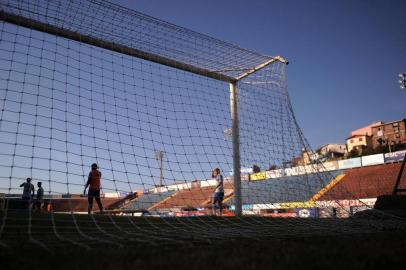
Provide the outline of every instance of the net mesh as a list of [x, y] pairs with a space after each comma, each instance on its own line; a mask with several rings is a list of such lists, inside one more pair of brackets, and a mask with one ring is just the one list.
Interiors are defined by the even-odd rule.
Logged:
[[[361, 196], [355, 193], [366, 185], [361, 171], [352, 175], [352, 186], [338, 184], [347, 172], [335, 165], [333, 169], [310, 157], [306, 164], [293, 161], [311, 150], [295, 120], [287, 89], [285, 70], [287, 64], [274, 59], [121, 7], [105, 1], [24, 1], [7, 1], [1, 0], [0, 49], [0, 190], [3, 194], [0, 245], [9, 246], [24, 234], [34, 244], [47, 248], [56, 245], [74, 244], [86, 248], [102, 243], [120, 246], [125, 242], [154, 245], [160, 242], [203, 242], [230, 237], [260, 238], [270, 236], [307, 235], [310, 228], [317, 227], [319, 233], [367, 232], [384, 226], [362, 220], [282, 220], [271, 220], [249, 215], [322, 216], [350, 216], [355, 206], [364, 209], [371, 206], [370, 198], [377, 198], [376, 193]], [[231, 127], [229, 82], [237, 82], [241, 172], [241, 188], [244, 217], [220, 219], [209, 215], [213, 212], [212, 198], [217, 182], [211, 178], [212, 168], [220, 168], [224, 177], [224, 215], [233, 216], [235, 210], [232, 132]], [[87, 212], [87, 198], [82, 195], [92, 163], [97, 163], [102, 174], [101, 197], [106, 216], [74, 215]], [[35, 184], [41, 181], [45, 192], [42, 212], [50, 212], [46, 216], [34, 213], [21, 201], [22, 183], [30, 176]], [[387, 194], [400, 165], [390, 163], [376, 172], [383, 184], [375, 187], [379, 194]], [[402, 219], [385, 221], [385, 228], [399, 228], [405, 225]], [[194, 215], [195, 219], [161, 218]], [[135, 219], [131, 215], [153, 216]], [[128, 215], [121, 219], [112, 215]], [[254, 72], [240, 80], [248, 72]]]

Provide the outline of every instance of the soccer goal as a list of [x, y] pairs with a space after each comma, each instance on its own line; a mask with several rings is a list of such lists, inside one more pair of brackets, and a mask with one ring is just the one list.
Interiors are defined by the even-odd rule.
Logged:
[[[277, 162], [270, 159], [270, 146], [264, 149], [265, 144], [282, 145], [281, 138], [273, 138], [279, 131], [258, 138], [255, 133], [257, 128], [272, 132], [273, 126], [284, 126], [282, 117], [288, 117], [284, 79], [284, 65], [288, 63], [281, 57], [264, 56], [177, 26], [105, 2], [89, 1], [84, 7], [81, 1], [13, 1], [2, 4], [2, 78], [3, 84], [2, 142], [7, 147], [2, 177], [9, 178], [1, 187], [9, 193], [19, 193], [18, 184], [27, 177], [42, 181], [48, 194], [80, 194], [91, 163], [98, 163], [103, 174], [102, 183], [103, 193], [127, 194], [139, 190], [143, 193], [159, 186], [179, 189], [181, 184], [210, 179], [211, 169], [219, 167], [226, 177], [234, 171], [231, 183], [237, 216], [242, 214], [240, 144], [245, 144], [243, 155], [257, 148], [261, 151], [245, 156], [243, 166], [252, 167], [251, 157], [267, 152], [258, 165], [264, 167]], [[238, 84], [247, 79], [264, 92], [257, 96], [242, 87], [240, 97], [237, 93]], [[231, 138], [226, 141], [221, 134], [229, 127]], [[265, 70], [253, 80], [250, 75], [261, 70]], [[244, 111], [239, 122], [238, 110]], [[240, 128], [245, 130], [240, 141]], [[270, 110], [262, 119], [263, 110]], [[291, 138], [288, 143], [300, 143]], [[155, 159], [157, 150], [161, 155]]]
[[[344, 172], [336, 162], [324, 163], [312, 152], [296, 121], [287, 90], [286, 71], [287, 62], [283, 57], [263, 55], [105, 1], [87, 0], [54, 1], [40, 0], [0, 0], [0, 193], [4, 194], [0, 236], [5, 237], [8, 220], [18, 219], [13, 211], [28, 211], [30, 239], [35, 239], [31, 231], [32, 224], [45, 218], [36, 216], [35, 212], [48, 213], [52, 235], [67, 241], [74, 241], [58, 230], [56, 213], [68, 213], [75, 233], [87, 241], [96, 241], [96, 237], [77, 224], [91, 221], [108, 241], [123, 237], [103, 227], [107, 223], [122, 232], [142, 238], [145, 224], [128, 218], [123, 226], [113, 216], [148, 216], [147, 222], [151, 227], [147, 240], [183, 237], [193, 228], [193, 237], [215, 236], [213, 229], [219, 220], [213, 215], [232, 216], [222, 226], [229, 225], [222, 233], [231, 235], [278, 234], [282, 231], [252, 229], [255, 224], [269, 225], [269, 221], [259, 220], [257, 216], [290, 217], [348, 217], [356, 210], [373, 207], [373, 201], [357, 197], [347, 186], [339, 188]], [[84, 221], [75, 214], [98, 213], [105, 213], [101, 220], [95, 215]], [[271, 225], [281, 229], [292, 220]], [[196, 222], [176, 217], [194, 216]], [[99, 199], [89, 209], [89, 199]], [[44, 195], [38, 199], [36, 193], [41, 189]], [[171, 221], [160, 217], [175, 217]]]

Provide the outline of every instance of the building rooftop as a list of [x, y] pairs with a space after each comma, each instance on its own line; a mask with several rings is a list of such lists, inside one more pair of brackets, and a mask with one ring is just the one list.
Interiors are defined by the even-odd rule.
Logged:
[[[401, 120], [397, 120], [385, 123], [383, 121], [381, 125], [377, 125], [380, 126], [388, 125], [399, 122], [406, 121], [406, 119], [399, 119]], [[373, 126], [376, 127], [378, 126]]]
[[365, 136], [370, 137], [373, 135], [363, 134], [357, 134], [355, 135], [351, 135], [350, 137], [346, 138], [346, 140], [357, 137], [361, 137]]

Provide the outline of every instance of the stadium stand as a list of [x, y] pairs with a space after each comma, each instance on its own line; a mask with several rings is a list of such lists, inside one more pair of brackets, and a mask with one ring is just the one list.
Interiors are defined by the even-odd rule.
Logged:
[[130, 202], [138, 197], [138, 192], [133, 192], [124, 197], [119, 199], [115, 202], [111, 204], [106, 208], [104, 209], [109, 210], [114, 210], [119, 209], [130, 203]]
[[211, 195], [214, 191], [214, 187], [205, 187], [197, 189], [194, 188], [181, 190], [172, 196], [154, 206], [154, 209], [162, 209], [183, 208], [196, 208], [201, 207], [206, 204], [207, 204], [209, 199]]
[[327, 192], [335, 186], [344, 178], [345, 174], [339, 174], [329, 183], [321, 189], [315, 194], [310, 198], [310, 201], [316, 201]]
[[[301, 202], [309, 200], [312, 196], [333, 180], [337, 176], [343, 172], [339, 170], [327, 172], [285, 177], [268, 179], [259, 181], [243, 182], [242, 187], [242, 195], [244, 204], [263, 204], [287, 202]], [[232, 205], [234, 200], [229, 200]]]
[[[317, 200], [321, 201], [344, 200], [371, 198], [376, 198], [381, 195], [388, 195], [392, 193], [401, 164], [402, 163], [395, 163], [391, 164], [387, 164], [350, 169], [344, 171], [345, 175], [341, 181]], [[404, 173], [401, 179], [400, 188], [406, 188], [406, 174]]]
[[150, 193], [144, 194], [140, 194], [140, 196], [131, 201], [127, 204], [121, 207], [122, 210], [130, 210], [143, 211], [148, 210], [156, 204], [166, 199], [170, 196], [176, 193], [176, 191], [166, 191], [168, 192]]
[[[163, 209], [184, 208], [199, 208], [206, 207], [211, 205], [211, 197], [215, 189], [214, 185], [209, 187], [197, 188], [185, 189], [187, 190], [181, 190], [172, 196], [154, 206], [153, 209]], [[231, 196], [232, 190], [228, 188], [225, 188], [225, 197]]]

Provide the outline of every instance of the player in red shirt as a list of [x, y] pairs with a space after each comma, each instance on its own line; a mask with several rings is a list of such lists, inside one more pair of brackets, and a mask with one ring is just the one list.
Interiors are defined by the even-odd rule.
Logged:
[[84, 193], [85, 195], [87, 187], [89, 187], [88, 196], [88, 214], [91, 214], [93, 205], [93, 199], [94, 197], [96, 201], [100, 210], [100, 213], [103, 213], [103, 207], [100, 198], [100, 188], [101, 186], [100, 182], [101, 178], [101, 173], [98, 169], [97, 163], [96, 165], [95, 163], [91, 165], [91, 172], [89, 173], [88, 180], [85, 186]]

